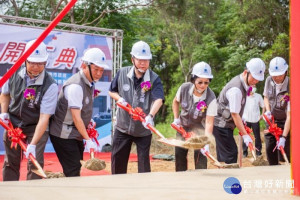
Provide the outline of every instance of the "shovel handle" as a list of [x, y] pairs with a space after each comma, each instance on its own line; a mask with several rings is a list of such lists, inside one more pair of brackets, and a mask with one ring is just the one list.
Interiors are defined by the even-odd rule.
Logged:
[[286, 164], [289, 165], [289, 162], [286, 154], [283, 147], [281, 145], [280, 147], [280, 151], [284, 159]]
[[91, 148], [90, 151], [90, 158], [93, 159], [94, 157], [94, 148]]
[[254, 159], [255, 161], [256, 159], [256, 157], [255, 150], [252, 143], [249, 143], [248, 145], [252, 154], [252, 155]]

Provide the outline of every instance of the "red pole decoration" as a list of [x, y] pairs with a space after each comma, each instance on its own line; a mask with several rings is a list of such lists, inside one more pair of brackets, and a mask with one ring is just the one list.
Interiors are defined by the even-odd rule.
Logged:
[[292, 174], [292, 178], [294, 181], [294, 195], [300, 196], [300, 156], [299, 151], [300, 153], [300, 147], [299, 143], [300, 139], [300, 127], [299, 123], [300, 115], [300, 96], [299, 89], [300, 81], [299, 77], [300, 71], [299, 65], [300, 61], [300, 28], [299, 30], [300, 24], [300, 1], [294, 0], [290, 2], [290, 61], [291, 77], [290, 81], [291, 95], [291, 133], [291, 158]]
[[78, 0], [70, 0], [68, 4], [66, 6], [57, 16], [48, 26], [37, 39], [33, 44], [17, 61], [9, 70], [0, 80], [0, 87], [2, 87], [5, 82], [10, 78], [25, 61], [31, 54], [39, 45], [47, 36], [62, 19], [74, 5], [77, 1]]

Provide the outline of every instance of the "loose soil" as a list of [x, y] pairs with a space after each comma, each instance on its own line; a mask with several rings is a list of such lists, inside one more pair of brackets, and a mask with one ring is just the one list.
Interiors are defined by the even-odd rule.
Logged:
[[[175, 170], [175, 161], [154, 160], [152, 161], [151, 162], [151, 171], [154, 172], [174, 172]], [[156, 141], [157, 138], [154, 134], [151, 146], [150, 153], [152, 155], [161, 154], [165, 154], [174, 155], [175, 153], [174, 147], [166, 146], [166, 145]], [[252, 164], [253, 162], [253, 158], [250, 150], [248, 148], [248, 157], [242, 159], [242, 167], [254, 167], [256, 166]], [[262, 156], [258, 157], [259, 161], [258, 160], [259, 164], [263, 162], [263, 165], [268, 164], [266, 157], [265, 150], [265, 145], [264, 140], [263, 133], [261, 133], [262, 145]], [[195, 170], [193, 150], [189, 150], [188, 155], [188, 170]], [[128, 165], [128, 173], [137, 173], [138, 171], [137, 166], [137, 162], [129, 162]], [[210, 145], [210, 152], [216, 159], [215, 141], [213, 141]], [[218, 168], [211, 163], [209, 159], [208, 160], [208, 169], [214, 169]], [[110, 171], [111, 167], [111, 163], [107, 161], [106, 166], [106, 170]], [[131, 153], [136, 153], [136, 148], [134, 144], [133, 144]], [[235, 136], [236, 142], [238, 145], [238, 136]]]

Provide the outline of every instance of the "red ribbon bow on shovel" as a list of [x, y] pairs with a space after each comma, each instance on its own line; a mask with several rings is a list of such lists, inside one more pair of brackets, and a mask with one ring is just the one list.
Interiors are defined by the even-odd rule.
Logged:
[[[274, 121], [274, 116], [272, 116], [272, 122], [270, 122], [270, 121], [266, 115], [264, 113], [263, 116], [268, 124], [269, 126], [268, 130], [269, 132], [270, 133], [275, 137], [277, 142], [279, 141], [280, 137], [281, 136], [283, 132], [281, 128], [277, 126], [277, 125]], [[281, 146], [279, 147], [280, 151], [283, 156], [284, 160], [285, 160], [286, 164], [289, 164], [289, 162], [286, 154], [283, 147]], [[274, 149], [274, 151], [277, 146], [278, 145], [276, 145]]]
[[[13, 126], [10, 121], [8, 126], [6, 123], [4, 123], [0, 118], [0, 123], [8, 132], [8, 137], [11, 141], [11, 148], [17, 148], [18, 143], [19, 144], [22, 150], [26, 152], [27, 148], [27, 146], [23, 140], [27, 137], [22, 133], [22, 129], [18, 128], [13, 128]], [[33, 172], [40, 176], [44, 178], [48, 178], [40, 165], [37, 161], [35, 157], [30, 153], [29, 156], [30, 159], [37, 169], [36, 170], [32, 169]]]

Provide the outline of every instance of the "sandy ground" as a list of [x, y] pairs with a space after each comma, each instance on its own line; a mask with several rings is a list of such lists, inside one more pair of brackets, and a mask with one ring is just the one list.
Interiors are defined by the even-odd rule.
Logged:
[[[154, 160], [152, 161], [151, 162], [151, 171], [154, 172], [175, 172], [175, 161]], [[162, 154], [175, 155], [175, 152], [174, 147], [168, 146], [166, 146], [166, 145], [156, 141], [157, 138], [154, 134], [150, 151], [151, 155]], [[188, 170], [195, 170], [193, 150], [189, 150], [188, 155]], [[252, 164], [252, 155], [249, 149], [248, 153], [248, 157], [242, 159], [242, 166], [245, 167], [254, 167]], [[128, 173], [136, 173], [138, 172], [137, 167], [137, 162], [129, 162], [128, 167]], [[262, 151], [264, 160], [266, 160], [264, 138], [262, 134], [261, 136], [262, 142], [263, 148], [262, 146]], [[215, 149], [213, 145], [210, 145], [210, 151], [212, 155], [216, 158], [216, 153]], [[212, 162], [208, 162], [208, 169], [216, 169], [218, 168], [210, 163]], [[110, 171], [111, 167], [111, 163], [107, 161], [106, 166], [107, 164], [106, 170]], [[132, 147], [132, 153], [136, 153], [136, 148], [134, 144]], [[235, 137], [237, 143], [238, 145], [238, 136]]]

